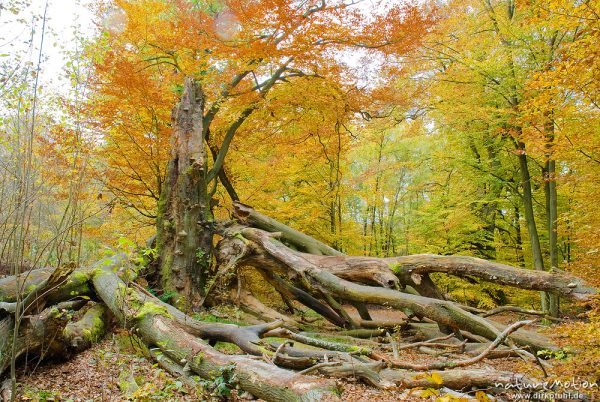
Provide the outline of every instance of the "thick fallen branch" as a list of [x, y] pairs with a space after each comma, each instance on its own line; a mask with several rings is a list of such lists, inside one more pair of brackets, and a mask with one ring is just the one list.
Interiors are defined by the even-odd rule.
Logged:
[[562, 296], [580, 300], [588, 300], [590, 296], [597, 293], [595, 289], [584, 284], [583, 280], [564, 273], [554, 273], [522, 269], [473, 257], [463, 256], [444, 256], [428, 254], [413, 255], [387, 258], [385, 260], [397, 274], [423, 275], [435, 272], [439, 272], [462, 277], [475, 277], [498, 284], [511, 286], [523, 289], [551, 292]]
[[371, 355], [373, 352], [369, 349], [364, 347], [333, 342], [298, 334], [284, 328], [279, 328], [268, 332], [263, 336], [268, 337], [276, 337], [288, 339], [308, 345], [324, 349], [341, 352], [345, 352], [357, 355]]
[[[399, 284], [397, 280], [390, 279], [390, 273], [395, 274], [403, 286], [410, 286], [417, 290], [420, 295], [444, 300], [444, 296], [429, 277], [430, 273], [439, 272], [462, 277], [474, 277], [495, 283], [525, 289], [551, 292], [566, 297], [581, 300], [587, 300], [598, 291], [588, 286], [580, 279], [564, 273], [553, 273], [527, 270], [468, 256], [446, 256], [427, 254], [383, 258], [359, 257], [346, 256], [338, 251], [311, 237], [258, 212], [251, 207], [240, 203], [234, 203], [235, 215], [239, 221], [252, 227], [279, 234], [282, 241], [295, 247], [298, 251], [305, 252], [304, 256], [322, 269], [353, 282], [368, 284], [377, 283], [386, 287], [393, 287]], [[322, 256], [336, 256], [337, 258], [319, 258]]]
[[213, 344], [219, 341], [224, 342], [233, 343], [246, 353], [254, 355], [261, 355], [262, 352], [258, 345], [263, 334], [282, 325], [283, 321], [279, 321], [249, 326], [239, 326], [234, 324], [216, 323], [206, 323], [192, 318], [171, 305], [163, 302], [154, 296], [144, 291], [136, 284], [131, 284], [135, 288], [139, 294], [143, 296], [139, 301], [150, 306], [155, 306], [167, 312], [173, 320], [173, 324], [176, 325], [188, 333], [194, 336], [211, 341]]
[[246, 224], [269, 232], [277, 232], [281, 233], [282, 239], [295, 247], [300, 251], [304, 251], [311, 254], [318, 255], [342, 255], [342, 253], [323, 243], [278, 221], [260, 213], [250, 206], [238, 202], [234, 202], [234, 213], [237, 219]]
[[[442, 371], [434, 371], [428, 375], [416, 374], [412, 371], [407, 370], [385, 369], [378, 374], [384, 379], [404, 388], [438, 388], [445, 387], [458, 390], [475, 388], [476, 389], [495, 387], [501, 384], [512, 384], [519, 383], [524, 385], [529, 384], [533, 385], [533, 382], [524, 375], [512, 372], [500, 371], [485, 369], [457, 369]], [[438, 382], [430, 380], [433, 373], [442, 380]]]
[[19, 333], [18, 337], [13, 337], [14, 323], [14, 317], [4, 318], [0, 324], [0, 335], [2, 339], [0, 343], [0, 373], [4, 373], [10, 365], [13, 349], [15, 358], [25, 354], [36, 356], [56, 355], [63, 356], [71, 353], [68, 347], [70, 339], [64, 337], [63, 330], [68, 321], [67, 310], [80, 308], [86, 302], [78, 301], [60, 303], [54, 306], [44, 309], [41, 313], [27, 316], [23, 318], [19, 328]]

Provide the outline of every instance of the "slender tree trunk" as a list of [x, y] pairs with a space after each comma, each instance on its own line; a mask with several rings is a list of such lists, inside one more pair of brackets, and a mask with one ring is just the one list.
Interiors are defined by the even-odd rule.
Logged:
[[514, 207], [515, 218], [514, 219], [514, 226], [516, 234], [515, 247], [516, 259], [520, 267], [525, 268], [525, 262], [524, 257], [522, 236], [520, 218], [520, 213], [519, 209], [516, 204]]
[[159, 215], [157, 221], [157, 244], [160, 251], [160, 274], [163, 287], [167, 290], [175, 290], [186, 299], [179, 299], [180, 303], [190, 303], [202, 296], [209, 272], [212, 256], [213, 219], [207, 185], [207, 153], [202, 135], [202, 126], [204, 98], [198, 83], [188, 77], [185, 81], [182, 97], [180, 103], [173, 113], [172, 156], [167, 169], [166, 179], [159, 201]]
[[[517, 147], [520, 166], [520, 172], [523, 192], [522, 197], [524, 210], [531, 247], [534, 269], [544, 271], [544, 264], [539, 237], [535, 221], [535, 216], [533, 206], [533, 199], [531, 182], [531, 178], [528, 166], [527, 155], [525, 151], [525, 143], [518, 142]], [[549, 304], [547, 292], [541, 292], [541, 307], [544, 312], [548, 312]]]
[[[558, 269], [558, 253], [557, 228], [558, 211], [557, 200], [556, 177], [556, 162], [553, 158], [552, 154], [552, 150], [554, 139], [554, 122], [550, 113], [547, 116], [548, 120], [545, 125], [546, 139], [546, 160], [544, 170], [544, 185], [546, 201], [546, 206], [547, 228], [549, 241], [550, 261], [550, 270]], [[559, 298], [555, 295], [550, 295], [549, 300], [549, 314], [554, 317], [559, 316]]]

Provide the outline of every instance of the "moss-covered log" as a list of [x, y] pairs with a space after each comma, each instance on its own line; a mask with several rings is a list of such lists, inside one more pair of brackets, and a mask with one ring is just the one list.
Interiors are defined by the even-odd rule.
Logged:
[[167, 308], [154, 302], [150, 297], [133, 288], [128, 288], [111, 270], [97, 270], [93, 273], [92, 280], [97, 293], [122, 324], [130, 328], [149, 345], [158, 347], [173, 361], [188, 365], [193, 371], [203, 378], [214, 379], [228, 370], [235, 374], [235, 382], [243, 389], [258, 397], [271, 401], [317, 401], [327, 395], [335, 397], [335, 384], [331, 381], [308, 376], [304, 376], [243, 355], [226, 355], [217, 351], [209, 345], [185, 331]]
[[102, 303], [98, 303], [88, 309], [78, 321], [68, 323], [63, 330], [63, 337], [68, 344], [70, 348], [77, 352], [80, 352], [86, 349], [103, 338], [110, 322], [110, 310]]
[[72, 351], [68, 346], [70, 341], [64, 338], [63, 333], [65, 325], [69, 322], [67, 311], [80, 308], [87, 302], [81, 301], [63, 302], [45, 309], [40, 313], [23, 317], [19, 326], [18, 335], [14, 337], [15, 321], [13, 316], [7, 317], [0, 321], [0, 375], [10, 367], [12, 357], [18, 358], [22, 355], [35, 356], [42, 358], [46, 356], [59, 356], [64, 357], [70, 355]]

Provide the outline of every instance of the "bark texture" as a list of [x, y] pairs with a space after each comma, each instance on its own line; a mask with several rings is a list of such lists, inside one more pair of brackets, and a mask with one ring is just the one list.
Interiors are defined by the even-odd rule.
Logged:
[[213, 218], [208, 190], [207, 175], [207, 155], [203, 135], [203, 118], [204, 96], [197, 82], [189, 77], [185, 80], [181, 101], [173, 112], [173, 134], [171, 142], [172, 152], [160, 198], [157, 225], [157, 243], [160, 259], [160, 272], [163, 288], [175, 290], [188, 299], [179, 301], [184, 305], [189, 305], [203, 295], [212, 256]]

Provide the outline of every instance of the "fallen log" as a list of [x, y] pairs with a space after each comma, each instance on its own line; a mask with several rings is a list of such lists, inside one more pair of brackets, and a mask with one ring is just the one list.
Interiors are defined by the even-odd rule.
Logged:
[[[456, 369], [441, 371], [432, 371], [426, 375], [422, 374], [415, 374], [415, 372], [408, 370], [384, 369], [379, 374], [383, 379], [403, 388], [438, 388], [445, 387], [457, 390], [474, 389], [484, 389], [492, 387], [497, 387], [507, 384], [520, 384], [533, 386], [534, 382], [522, 374], [510, 372], [485, 369]], [[431, 380], [432, 375], [436, 376], [441, 380], [436, 382]]]
[[[398, 283], [404, 286], [411, 286], [423, 296], [440, 299], [444, 299], [443, 294], [431, 280], [428, 274], [436, 272], [462, 277], [474, 277], [494, 283], [530, 290], [543, 291], [578, 300], [585, 300], [597, 293], [596, 289], [586, 285], [582, 280], [563, 272], [544, 272], [529, 270], [467, 256], [447, 256], [426, 254], [381, 258], [347, 256], [319, 241], [284, 224], [264, 215], [247, 205], [234, 202], [234, 216], [243, 224], [272, 233], [278, 233], [283, 242], [292, 245], [314, 264], [325, 270], [350, 281], [365, 284], [378, 284], [385, 287], [395, 287]], [[323, 258], [323, 256], [334, 256], [337, 258]], [[395, 275], [397, 279], [390, 278]]]
[[33, 314], [22, 318], [18, 331], [18, 336], [14, 336], [15, 321], [13, 316], [4, 318], [0, 324], [0, 336], [2, 340], [0, 344], [0, 375], [10, 367], [12, 358], [16, 359], [25, 354], [42, 358], [46, 356], [67, 356], [73, 353], [68, 346], [71, 340], [63, 334], [64, 327], [68, 322], [67, 311], [79, 309], [86, 301], [72, 301], [70, 302], [63, 302], [45, 309], [38, 314]]
[[276, 220], [260, 213], [250, 206], [239, 202], [234, 202], [234, 216], [244, 224], [264, 230], [268, 232], [276, 232], [281, 233], [283, 240], [294, 246], [297, 250], [316, 255], [342, 255], [341, 252], [319, 241]]
[[437, 272], [463, 277], [474, 277], [498, 284], [531, 290], [551, 292], [566, 297], [578, 300], [587, 300], [598, 291], [588, 286], [580, 279], [564, 273], [557, 273], [529, 270], [467, 256], [446, 256], [427, 254], [414, 255], [384, 258], [385, 262], [389, 264], [394, 272], [398, 274], [421, 275]]
[[[129, 328], [149, 345], [160, 348], [171, 360], [187, 365], [202, 378], [213, 379], [225, 370], [229, 370], [235, 374], [235, 382], [243, 389], [260, 398], [270, 401], [316, 401], [326, 396], [335, 397], [336, 385], [332, 381], [298, 374], [243, 355], [224, 355], [184, 330], [177, 318], [171, 314], [175, 311], [157, 303], [150, 296], [132, 288], [127, 288], [114, 272], [106, 269], [93, 271], [92, 281], [98, 295], [122, 324]], [[242, 333], [239, 337], [244, 340], [246, 333]]]

